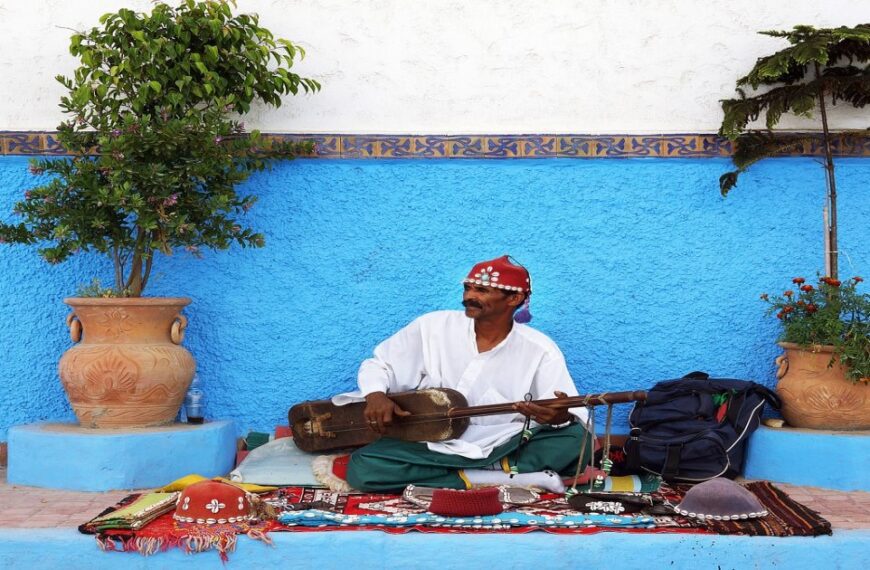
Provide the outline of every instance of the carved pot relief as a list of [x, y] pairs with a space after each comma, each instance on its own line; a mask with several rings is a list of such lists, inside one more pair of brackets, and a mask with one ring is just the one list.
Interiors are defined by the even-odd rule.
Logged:
[[120, 428], [156, 426], [170, 423], [175, 419], [195, 371], [195, 362], [191, 354], [181, 346], [187, 321], [180, 311], [191, 302], [186, 298], [69, 298], [64, 301], [74, 309], [67, 319], [71, 337], [76, 344], [63, 355], [59, 364], [59, 374], [74, 411], [82, 427], [97, 428]]
[[776, 389], [782, 400], [782, 415], [791, 426], [804, 428], [836, 430], [861, 430], [870, 429], [870, 387], [862, 383], [855, 384], [847, 379], [844, 367], [838, 361], [829, 367], [833, 353], [833, 346], [813, 346], [811, 350], [802, 348], [794, 343], [779, 343], [786, 353], [776, 359], [778, 383]]

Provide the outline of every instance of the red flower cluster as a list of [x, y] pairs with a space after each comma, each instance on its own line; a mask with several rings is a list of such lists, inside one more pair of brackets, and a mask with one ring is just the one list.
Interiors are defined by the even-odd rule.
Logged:
[[847, 376], [852, 380], [870, 384], [870, 295], [857, 290], [864, 279], [856, 276], [842, 281], [829, 276], [818, 277], [818, 284], [808, 284], [803, 277], [795, 277], [791, 280], [797, 290], [786, 290], [780, 295], [762, 294], [760, 298], [769, 306], [767, 315], [774, 315], [782, 325], [782, 333], [778, 340], [782, 342], [793, 343], [803, 347], [818, 345], [830, 345], [834, 347], [834, 354], [831, 362], [840, 362], [847, 370]]

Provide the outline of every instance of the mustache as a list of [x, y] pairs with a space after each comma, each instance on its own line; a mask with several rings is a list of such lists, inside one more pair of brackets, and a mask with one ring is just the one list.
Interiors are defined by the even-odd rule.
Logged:
[[482, 309], [481, 305], [475, 301], [471, 300], [463, 300], [461, 304], [465, 307], [471, 307], [475, 308]]

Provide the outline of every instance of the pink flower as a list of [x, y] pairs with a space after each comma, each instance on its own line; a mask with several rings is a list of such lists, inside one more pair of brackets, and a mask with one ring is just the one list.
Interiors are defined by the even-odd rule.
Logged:
[[166, 207], [172, 206], [178, 203], [178, 195], [177, 193], [173, 193], [163, 201], [163, 205]]

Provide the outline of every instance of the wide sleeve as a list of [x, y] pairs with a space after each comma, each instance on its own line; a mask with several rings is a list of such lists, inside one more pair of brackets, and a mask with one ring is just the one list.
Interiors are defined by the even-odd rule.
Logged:
[[[568, 370], [564, 357], [559, 349], [555, 347], [544, 355], [535, 374], [534, 383], [535, 389], [532, 395], [537, 399], [547, 399], [555, 397], [553, 392], [560, 391], [565, 393], [570, 397], [579, 395], [576, 386]], [[580, 421], [585, 422], [588, 414], [585, 408], [570, 408], [569, 412]]]
[[390, 393], [413, 390], [418, 387], [424, 374], [423, 343], [420, 323], [418, 318], [378, 345], [374, 350], [373, 356], [363, 361], [358, 372], [358, 390], [333, 397], [333, 404], [340, 405], [362, 400], [368, 394], [379, 391]]

